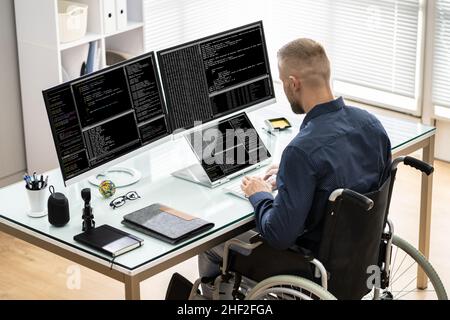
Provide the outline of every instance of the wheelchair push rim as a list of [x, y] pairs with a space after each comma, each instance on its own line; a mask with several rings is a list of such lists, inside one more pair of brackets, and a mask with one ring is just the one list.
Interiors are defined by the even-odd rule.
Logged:
[[259, 283], [250, 291], [246, 297], [246, 300], [337, 300], [331, 293], [312, 281], [299, 277], [282, 275], [269, 278]]

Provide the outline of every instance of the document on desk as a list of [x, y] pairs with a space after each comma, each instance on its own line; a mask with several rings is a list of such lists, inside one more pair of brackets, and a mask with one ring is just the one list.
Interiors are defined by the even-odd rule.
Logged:
[[172, 244], [176, 244], [187, 240], [214, 227], [214, 224], [160, 204], [155, 204], [124, 216], [123, 224], [128, 227], [135, 230]]

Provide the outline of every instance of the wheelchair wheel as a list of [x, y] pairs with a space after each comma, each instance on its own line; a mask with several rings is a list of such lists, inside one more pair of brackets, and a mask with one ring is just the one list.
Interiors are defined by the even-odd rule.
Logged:
[[[447, 295], [444, 287], [438, 275], [428, 260], [424, 257], [422, 253], [406, 241], [399, 237], [394, 235], [392, 245], [389, 287], [383, 291], [378, 299], [395, 300], [403, 299], [408, 300], [448, 300]], [[418, 267], [422, 269], [429, 279], [428, 288], [423, 290], [417, 288], [416, 285]]]
[[245, 299], [248, 300], [336, 300], [336, 298], [329, 292], [320, 286], [313, 282], [304, 278], [293, 276], [282, 275], [280, 276], [275, 276], [267, 279], [257, 284], [248, 294]]

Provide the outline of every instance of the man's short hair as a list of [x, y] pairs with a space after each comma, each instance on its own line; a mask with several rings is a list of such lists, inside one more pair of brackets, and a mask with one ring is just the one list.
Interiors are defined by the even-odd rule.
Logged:
[[331, 72], [330, 62], [323, 46], [319, 43], [313, 40], [305, 38], [300, 38], [289, 43], [282, 47], [278, 52], [278, 59], [287, 67], [289, 71], [295, 71], [302, 80], [312, 86], [319, 86], [330, 81]]

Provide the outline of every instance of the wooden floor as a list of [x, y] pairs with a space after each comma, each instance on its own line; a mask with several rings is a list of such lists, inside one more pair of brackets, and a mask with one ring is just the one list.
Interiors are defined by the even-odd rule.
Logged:
[[[0, 299], [124, 299], [123, 284], [75, 264], [69, 261], [47, 252], [4, 234], [0, 233]], [[450, 207], [449, 203], [450, 191], [450, 163], [436, 161], [434, 179], [431, 254], [430, 260], [442, 279], [446, 288], [450, 291]], [[419, 218], [420, 176], [418, 172], [408, 167], [400, 167], [398, 175], [391, 208], [391, 218], [394, 222], [397, 234], [416, 245], [417, 239]], [[193, 281], [197, 276], [197, 263], [195, 258], [183, 263], [146, 281], [141, 284], [141, 299], [163, 299], [171, 273], [177, 271]], [[80, 281], [73, 281], [79, 271]]]

